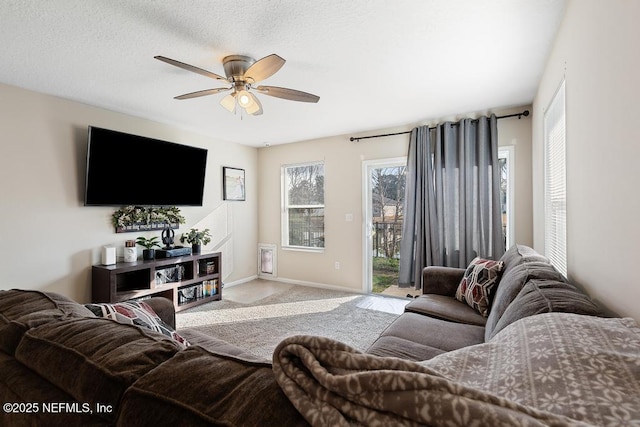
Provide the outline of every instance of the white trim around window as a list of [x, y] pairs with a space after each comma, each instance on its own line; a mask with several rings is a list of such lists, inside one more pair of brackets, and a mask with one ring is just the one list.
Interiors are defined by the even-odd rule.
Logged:
[[500, 146], [498, 149], [498, 157], [501, 159], [506, 159], [506, 165], [507, 169], [506, 174], [506, 182], [507, 186], [506, 191], [506, 210], [505, 214], [506, 218], [505, 240], [506, 248], [509, 248], [514, 245], [516, 240], [515, 237], [515, 146], [512, 145], [508, 146]]
[[[324, 200], [324, 178], [325, 174], [323, 161], [317, 161], [304, 163], [283, 165], [281, 169], [281, 215], [282, 249], [312, 252], [324, 252], [325, 243], [324, 227], [325, 223], [324, 216], [325, 209]], [[290, 200], [292, 186], [307, 187], [308, 194], [304, 194], [305, 189], [301, 189], [303, 197], [299, 197], [299, 200]], [[294, 183], [290, 180], [297, 176], [302, 182]], [[299, 227], [295, 227], [294, 220], [299, 222]], [[296, 218], [292, 218], [292, 212], [296, 213]]]

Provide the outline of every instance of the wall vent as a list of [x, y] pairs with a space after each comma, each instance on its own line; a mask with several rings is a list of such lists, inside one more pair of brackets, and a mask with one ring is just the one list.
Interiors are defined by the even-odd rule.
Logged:
[[272, 244], [264, 244], [260, 243], [258, 247], [258, 277], [270, 278], [271, 277], [277, 277], [277, 249], [276, 245]]

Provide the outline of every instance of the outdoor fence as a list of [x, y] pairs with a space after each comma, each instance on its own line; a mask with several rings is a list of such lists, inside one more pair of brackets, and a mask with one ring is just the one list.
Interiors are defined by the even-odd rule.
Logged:
[[[373, 256], [387, 258], [399, 258], [400, 241], [402, 234], [402, 222], [377, 222], [373, 224]], [[290, 244], [297, 246], [320, 247], [324, 247], [324, 228], [323, 224], [315, 224], [307, 222], [301, 223], [289, 222], [289, 238]]]
[[324, 247], [324, 224], [294, 223], [289, 223], [289, 243], [294, 246], [315, 247]]
[[373, 256], [388, 258], [399, 258], [400, 241], [402, 236], [402, 222], [375, 222], [373, 225]]

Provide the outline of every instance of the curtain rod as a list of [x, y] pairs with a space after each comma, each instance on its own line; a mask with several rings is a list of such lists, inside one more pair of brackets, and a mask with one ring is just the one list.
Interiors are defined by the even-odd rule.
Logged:
[[[364, 139], [384, 137], [405, 134], [410, 134], [412, 131], [407, 131], [403, 132], [375, 135], [360, 137], [350, 137], [350, 142], [358, 141]], [[519, 119], [523, 116], [527, 117], [530, 113], [528, 109], [520, 113], [516, 113], [502, 116], [497, 116], [496, 119], [501, 119], [515, 117]], [[435, 129], [435, 127], [429, 127], [429, 130]]]

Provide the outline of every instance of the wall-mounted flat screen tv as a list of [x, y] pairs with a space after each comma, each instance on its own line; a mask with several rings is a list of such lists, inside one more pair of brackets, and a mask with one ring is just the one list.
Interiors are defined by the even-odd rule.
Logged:
[[85, 198], [84, 202], [86, 206], [202, 206], [207, 156], [207, 150], [200, 148], [149, 138], [97, 127], [88, 126], [88, 141]]

